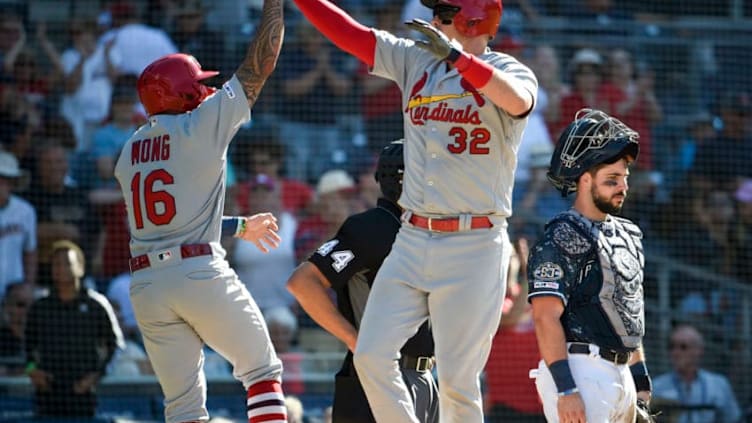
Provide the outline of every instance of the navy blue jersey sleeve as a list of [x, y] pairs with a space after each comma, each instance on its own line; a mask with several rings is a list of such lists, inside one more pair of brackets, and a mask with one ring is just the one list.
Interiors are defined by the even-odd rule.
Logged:
[[357, 235], [358, 227], [352, 218], [348, 218], [333, 238], [325, 242], [308, 258], [309, 262], [316, 266], [327, 279], [335, 290], [342, 289], [355, 274], [370, 270], [371, 266], [368, 262], [371, 255], [367, 253], [363, 237]]
[[589, 251], [587, 239], [566, 221], [558, 220], [548, 225], [544, 234], [531, 251], [528, 262], [528, 281], [529, 289], [528, 300], [540, 295], [551, 295], [561, 297], [565, 307], [580, 278], [580, 264], [585, 253]]

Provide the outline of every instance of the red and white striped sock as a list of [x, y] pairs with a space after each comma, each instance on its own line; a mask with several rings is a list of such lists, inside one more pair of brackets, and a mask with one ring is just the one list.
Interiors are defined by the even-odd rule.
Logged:
[[280, 383], [273, 380], [259, 382], [249, 387], [247, 395], [247, 410], [249, 423], [287, 423], [287, 418], [284, 397]]

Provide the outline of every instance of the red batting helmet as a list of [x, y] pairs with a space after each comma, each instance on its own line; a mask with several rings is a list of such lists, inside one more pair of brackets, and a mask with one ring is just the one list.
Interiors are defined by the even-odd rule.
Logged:
[[450, 6], [458, 9], [452, 20], [455, 26], [460, 33], [469, 37], [473, 37], [484, 34], [494, 37], [496, 35], [501, 19], [503, 6], [501, 0], [421, 0], [421, 3], [425, 6], [433, 9], [437, 6]]
[[164, 113], [176, 114], [189, 111], [195, 108], [208, 96], [216, 90], [200, 83], [199, 81], [218, 75], [218, 71], [204, 71], [194, 57], [186, 54], [178, 53], [165, 56], [153, 62], [144, 69], [137, 82], [137, 89], [141, 102], [149, 115]]

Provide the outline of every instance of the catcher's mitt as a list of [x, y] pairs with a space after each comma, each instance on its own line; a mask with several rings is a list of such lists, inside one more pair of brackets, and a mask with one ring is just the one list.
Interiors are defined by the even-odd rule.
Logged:
[[635, 423], [657, 423], [656, 417], [661, 413], [651, 413], [648, 403], [641, 399], [637, 399], [636, 408], [635, 419]]

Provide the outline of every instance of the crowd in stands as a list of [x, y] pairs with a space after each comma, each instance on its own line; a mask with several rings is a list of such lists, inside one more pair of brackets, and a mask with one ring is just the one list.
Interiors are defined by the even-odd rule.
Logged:
[[[64, 325], [38, 311], [57, 296], [55, 250], [83, 251], [81, 293], [104, 307], [113, 334], [106, 339], [113, 358], [94, 370], [111, 376], [148, 375], [152, 372], [143, 349], [128, 297], [128, 231], [121, 191], [112, 174], [121, 146], [146, 117], [135, 91], [135, 80], [146, 65], [160, 56], [179, 51], [195, 55], [205, 68], [222, 72], [208, 83], [218, 85], [231, 75], [252, 30], [262, 2], [217, 1], [209, 3], [198, 0], [100, 1], [100, 10], [84, 10], [64, 21], [31, 20], [27, 9], [0, 6], [0, 297], [3, 320], [0, 329], [0, 375], [18, 376], [28, 373], [29, 334]], [[528, 64], [537, 74], [540, 92], [520, 149], [514, 196], [513, 237], [518, 240], [518, 255], [537, 235], [542, 223], [569, 204], [546, 181], [547, 163], [560, 132], [581, 107], [601, 108], [640, 132], [641, 155], [630, 177], [631, 193], [623, 214], [639, 223], [646, 235], [646, 249], [752, 286], [752, 94], [752, 80], [716, 57], [706, 89], [693, 100], [662, 86], [676, 70], [633, 45], [601, 45], [595, 32], [623, 31], [622, 24], [683, 10], [689, 15], [724, 15], [718, 6], [706, 1], [506, 0], [502, 31], [492, 45]], [[329, 43], [289, 5], [287, 34], [277, 69], [262, 92], [249, 125], [241, 129], [230, 148], [226, 215], [248, 215], [269, 210], [277, 216], [283, 243], [269, 254], [261, 254], [251, 244], [225, 239], [228, 258], [263, 310], [275, 345], [286, 365], [286, 392], [303, 395], [304, 351], [296, 344], [298, 329], [311, 326], [284, 285], [291, 271], [335, 231], [348, 215], [373, 207], [380, 192], [373, 178], [376, 153], [389, 141], [403, 137], [400, 92], [393, 83], [368, 75], [368, 69]], [[715, 288], [698, 277], [686, 276], [672, 304], [683, 316], [713, 320], [729, 332], [739, 331], [742, 312], [736, 290]], [[430, 18], [418, 0], [338, 0], [341, 5], [367, 23], [405, 35], [400, 23], [410, 17]], [[528, 30], [544, 16], [559, 16], [592, 23], [581, 26], [583, 34], [593, 31], [576, 46], [525, 40]], [[538, 409], [528, 404], [507, 404], [497, 392], [516, 388], [494, 385], [511, 366], [498, 365], [513, 353], [508, 342], [495, 343], [489, 366], [489, 411], [535, 413]], [[511, 283], [506, 313], [514, 311], [497, 336], [521, 339], [520, 348], [531, 342], [529, 312], [523, 303], [525, 283]], [[230, 375], [226, 362], [207, 349], [207, 372]], [[700, 346], [702, 334], [685, 328]]]

